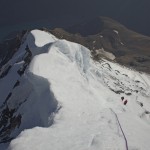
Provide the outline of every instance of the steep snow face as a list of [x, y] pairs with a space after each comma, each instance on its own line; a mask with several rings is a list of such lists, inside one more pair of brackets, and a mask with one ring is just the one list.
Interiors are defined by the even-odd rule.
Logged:
[[[0, 91], [1, 89], [0, 102], [1, 106], [0, 111], [1, 120], [0, 125], [0, 136], [1, 134], [0, 143], [11, 141], [10, 140], [18, 135], [22, 130], [35, 127], [36, 126], [40, 126], [45, 127], [50, 126], [53, 122], [53, 114], [57, 109], [57, 101], [54, 94], [51, 90], [51, 86], [47, 79], [41, 76], [34, 74], [28, 70], [28, 66], [33, 58], [37, 55], [45, 52], [46, 49], [43, 49], [35, 45], [39, 42], [37, 42], [36, 35], [44, 34], [44, 32], [35, 30], [28, 35], [26, 40], [11, 60], [1, 69], [0, 76]], [[47, 33], [45, 33], [45, 37], [49, 43], [54, 42], [54, 38]], [[40, 43], [43, 47], [48, 43], [43, 40]]]
[[[13, 76], [14, 82], [9, 85], [6, 89], [12, 93], [8, 99], [4, 104], [6, 103], [10, 110], [15, 109], [17, 114], [21, 116], [21, 120], [17, 130], [17, 128], [9, 135], [14, 136], [19, 135], [16, 139], [12, 140], [8, 148], [10, 150], [47, 150], [51, 149], [58, 150], [100, 150], [115, 150], [120, 149], [141, 150], [139, 149], [149, 150], [150, 115], [150, 76], [131, 70], [105, 60], [99, 62], [95, 62], [91, 59], [90, 52], [88, 49], [78, 44], [69, 42], [65, 40], [58, 40], [52, 35], [43, 31], [34, 30], [28, 35], [27, 39], [11, 62], [12, 68], [5, 77], [0, 80], [0, 83], [4, 83], [13, 79], [8, 76]], [[20, 76], [16, 73], [17, 67], [20, 68], [22, 64], [30, 62], [29, 68], [28, 64], [22, 76]], [[125, 106], [120, 96], [123, 96], [129, 101]], [[18, 86], [11, 90], [14, 85], [16, 80], [20, 83]], [[8, 93], [2, 95], [4, 99]], [[24, 61], [20, 60], [25, 57]]]

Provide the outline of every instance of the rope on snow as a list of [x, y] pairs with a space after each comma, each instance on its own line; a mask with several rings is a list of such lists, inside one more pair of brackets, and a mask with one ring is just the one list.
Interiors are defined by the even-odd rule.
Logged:
[[123, 135], [125, 141], [126, 149], [127, 150], [128, 150], [128, 144], [127, 139], [125, 135], [119, 120], [117, 115], [110, 107], [110, 109], [114, 114], [118, 123], [119, 126]]

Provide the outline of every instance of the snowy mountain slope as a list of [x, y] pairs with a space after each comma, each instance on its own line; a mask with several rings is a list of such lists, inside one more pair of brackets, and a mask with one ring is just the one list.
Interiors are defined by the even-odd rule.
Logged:
[[[129, 69], [105, 60], [98, 62], [94, 62], [91, 57], [88, 49], [78, 44], [69, 42], [65, 40], [59, 40], [52, 35], [43, 31], [33, 30], [28, 35], [24, 43], [10, 61], [2, 68], [1, 73], [5, 75], [0, 78], [0, 90], [3, 92], [0, 94], [1, 112], [0, 135], [1, 145], [0, 149], [4, 149], [8, 146], [8, 150], [47, 150], [51, 149], [58, 150], [92, 150], [119, 150], [127, 149], [134, 150], [149, 150], [150, 144], [149, 145], [150, 119], [150, 76]], [[121, 96], [128, 100], [126, 107], [121, 100]], [[10, 143], [3, 144], [14, 138]], [[15, 138], [18, 134], [19, 136]]]

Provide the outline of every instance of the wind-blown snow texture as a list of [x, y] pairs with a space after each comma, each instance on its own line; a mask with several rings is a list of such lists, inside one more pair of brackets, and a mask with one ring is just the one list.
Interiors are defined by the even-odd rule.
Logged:
[[[8, 147], [9, 150], [95, 150], [126, 150], [126, 143], [123, 132], [127, 140], [127, 145], [129, 150], [149, 150], [150, 144], [150, 76], [143, 73], [137, 72], [105, 60], [103, 59], [99, 62], [94, 62], [91, 57], [88, 49], [78, 44], [69, 42], [65, 40], [59, 40], [52, 35], [43, 31], [34, 30], [27, 36], [26, 40], [14, 57], [6, 64], [12, 66], [8, 73], [4, 78], [0, 79], [0, 89], [2, 92], [0, 96], [0, 103], [3, 104], [4, 100], [11, 91], [12, 94], [7, 103], [10, 109], [18, 106], [17, 113], [20, 113], [22, 117], [20, 126], [12, 132], [13, 136], [19, 135], [16, 139], [12, 140]], [[22, 58], [26, 56], [26, 48], [30, 53], [32, 57], [30, 61], [29, 67], [27, 66], [24, 75], [18, 76], [17, 71], [23, 64]], [[126, 107], [121, 100], [121, 96], [124, 96], [128, 101]], [[20, 85], [13, 89], [12, 88], [17, 81], [19, 81]], [[6, 144], [1, 144], [1, 150]], [[119, 122], [121, 126], [120, 129]]]

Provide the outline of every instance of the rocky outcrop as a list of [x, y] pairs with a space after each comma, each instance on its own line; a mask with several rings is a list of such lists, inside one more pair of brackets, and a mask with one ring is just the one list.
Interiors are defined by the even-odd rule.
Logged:
[[0, 53], [1, 51], [0, 56], [0, 68], [9, 61], [12, 57], [18, 50], [23, 41], [22, 40], [23, 36], [27, 33], [27, 30], [24, 30], [24, 31], [16, 33], [16, 37], [15, 35], [14, 37], [9, 39], [9, 36], [7, 40], [6, 38], [1, 44], [0, 42]]
[[10, 141], [14, 138], [10, 136], [12, 131], [16, 129], [14, 128], [19, 128], [19, 127], [21, 123], [21, 115], [19, 114], [20, 115], [15, 115], [16, 110], [15, 109], [11, 109], [7, 107], [9, 106], [5, 107], [1, 113], [0, 114], [0, 119], [1, 117], [0, 124], [0, 143], [5, 143]]

